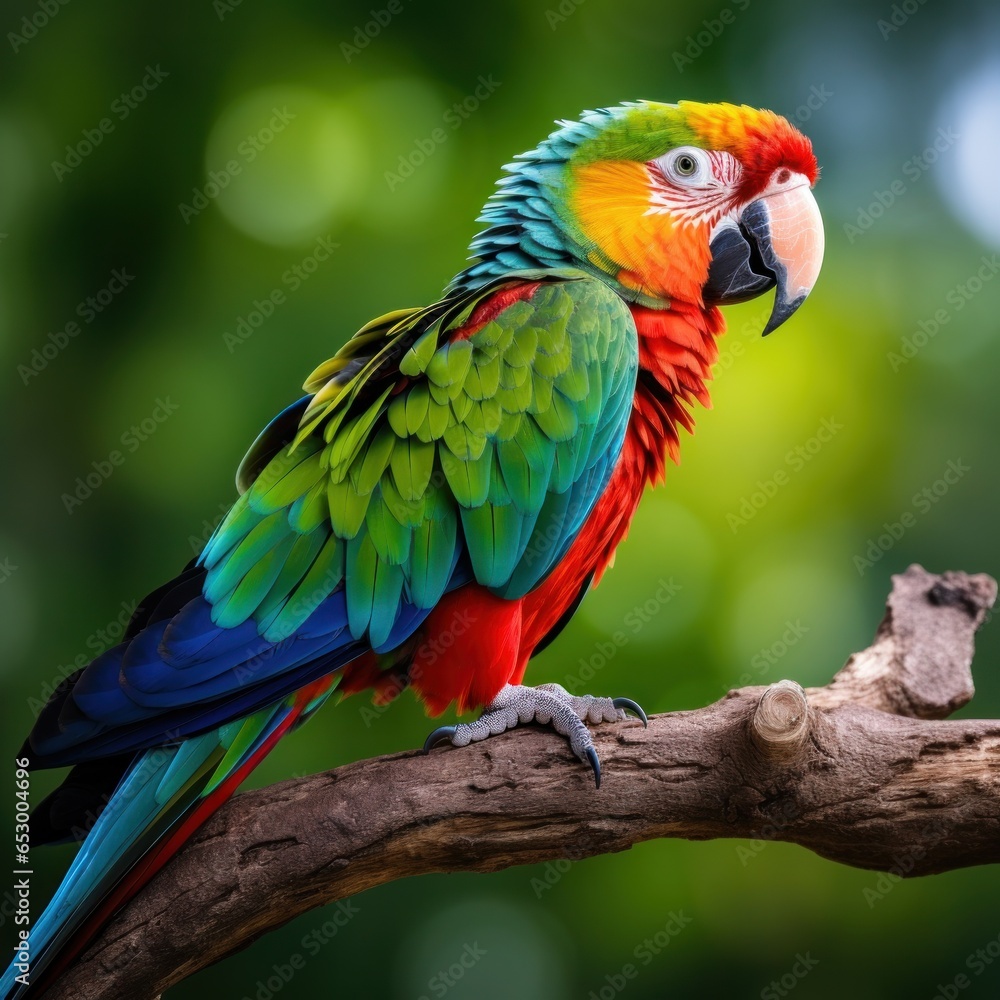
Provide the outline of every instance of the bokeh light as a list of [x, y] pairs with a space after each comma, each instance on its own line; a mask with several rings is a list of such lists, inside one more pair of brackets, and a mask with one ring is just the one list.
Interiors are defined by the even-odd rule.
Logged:
[[400, 227], [429, 223], [434, 212], [440, 208], [455, 155], [450, 133], [443, 123], [445, 101], [431, 82], [419, 77], [381, 80], [358, 89], [348, 96], [349, 106], [364, 125], [370, 163], [367, 196], [360, 220], [384, 236], [389, 236]]
[[330, 227], [347, 206], [355, 204], [365, 189], [368, 164], [361, 125], [342, 105], [319, 91], [293, 86], [263, 88], [243, 95], [222, 111], [206, 144], [205, 162], [208, 179], [202, 189], [204, 198], [217, 200], [219, 208], [232, 225], [261, 241], [281, 245], [302, 242], [321, 229]]
[[992, 58], [973, 66], [954, 84], [945, 97], [938, 115], [939, 126], [953, 129], [958, 136], [953, 155], [942, 158], [941, 169], [936, 174], [939, 189], [946, 202], [964, 226], [987, 246], [994, 248], [1000, 247], [1000, 196], [998, 192], [996, 163], [1000, 162], [1000, 59]]

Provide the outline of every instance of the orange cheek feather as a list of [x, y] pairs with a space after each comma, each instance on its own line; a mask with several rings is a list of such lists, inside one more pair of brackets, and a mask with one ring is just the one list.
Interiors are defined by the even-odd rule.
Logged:
[[620, 269], [615, 276], [622, 284], [650, 295], [698, 305], [702, 303], [701, 289], [707, 277], [710, 258], [707, 233], [702, 223], [676, 225], [667, 212], [649, 213], [651, 192], [648, 170], [644, 164], [633, 161], [600, 161], [576, 166], [573, 170], [573, 188], [570, 205], [586, 240], [595, 247], [591, 260], [600, 267], [602, 257], [609, 260]]

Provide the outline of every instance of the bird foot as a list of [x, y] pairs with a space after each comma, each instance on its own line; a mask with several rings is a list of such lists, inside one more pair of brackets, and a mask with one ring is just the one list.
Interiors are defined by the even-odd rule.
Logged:
[[445, 740], [458, 748], [533, 721], [551, 726], [568, 740], [574, 754], [593, 769], [596, 785], [600, 788], [601, 774], [600, 762], [589, 731], [584, 723], [617, 722], [625, 720], [630, 712], [647, 725], [648, 721], [643, 709], [631, 699], [572, 695], [556, 682], [533, 687], [518, 685], [505, 685], [479, 718], [473, 722], [439, 727], [428, 736], [423, 747], [425, 752]]

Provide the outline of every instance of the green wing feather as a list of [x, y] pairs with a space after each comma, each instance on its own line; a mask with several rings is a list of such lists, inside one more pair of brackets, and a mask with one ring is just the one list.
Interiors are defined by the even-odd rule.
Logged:
[[[201, 555], [208, 570], [205, 591], [218, 624], [232, 627], [252, 617], [264, 637], [275, 642], [294, 633], [320, 601], [344, 584], [350, 632], [379, 648], [389, 641], [402, 601], [423, 609], [434, 607], [448, 587], [457, 561], [466, 553], [474, 579], [503, 597], [518, 598], [542, 581], [579, 529], [606, 483], [621, 444], [632, 401], [638, 362], [636, 330], [625, 304], [602, 282], [576, 271], [515, 276], [422, 310], [406, 310], [374, 320], [310, 376], [305, 389], [311, 393], [293, 441], [258, 439], [249, 469], [260, 469]], [[470, 336], [456, 336], [476, 308], [501, 289], [544, 278], [528, 298], [513, 302]]]

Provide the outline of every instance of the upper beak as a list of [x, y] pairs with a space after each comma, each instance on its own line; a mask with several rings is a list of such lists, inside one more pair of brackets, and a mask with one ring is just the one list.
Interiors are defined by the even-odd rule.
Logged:
[[737, 215], [726, 216], [717, 225], [710, 242], [712, 257], [703, 295], [707, 304], [724, 305], [748, 300], [776, 286], [773, 309], [763, 332], [765, 336], [779, 326], [795, 312], [812, 290], [821, 268], [824, 252], [824, 229], [817, 204], [807, 183], [753, 201]]

